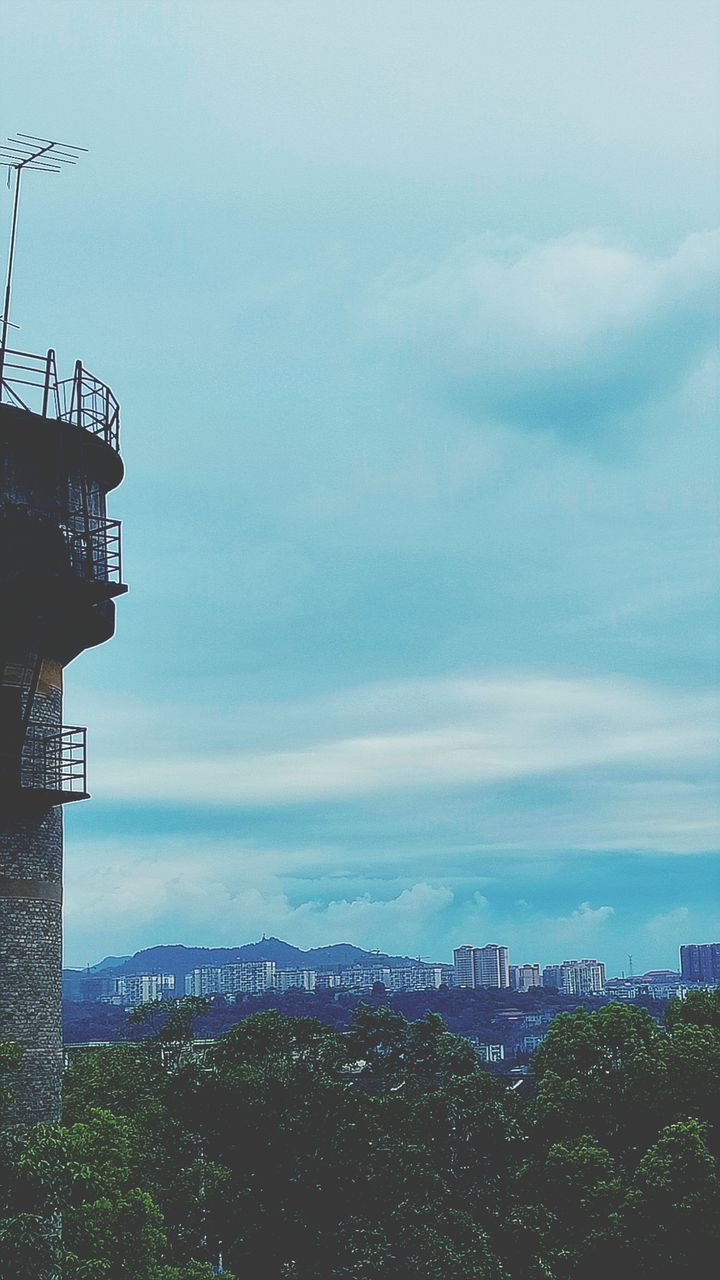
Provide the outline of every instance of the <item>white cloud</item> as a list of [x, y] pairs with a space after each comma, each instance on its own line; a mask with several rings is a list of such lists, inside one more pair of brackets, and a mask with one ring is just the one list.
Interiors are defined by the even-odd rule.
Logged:
[[424, 948], [427, 929], [437, 925], [454, 904], [453, 889], [423, 881], [398, 889], [388, 883], [383, 897], [363, 890], [358, 876], [356, 892], [338, 898], [327, 897], [327, 881], [322, 896], [318, 880], [301, 883], [294, 898], [290, 892], [294, 862], [317, 863], [317, 852], [310, 850], [278, 855], [271, 849], [207, 842], [194, 843], [173, 837], [140, 842], [106, 841], [102, 845], [75, 843], [66, 864], [66, 929], [70, 950], [67, 963], [80, 964], [100, 953], [125, 952], [155, 942], [183, 942], [189, 945], [237, 945], [266, 933], [277, 935], [301, 947], [338, 942], [415, 954]]
[[720, 279], [720, 231], [690, 234], [673, 255], [654, 259], [589, 234], [534, 244], [464, 244], [431, 269], [397, 268], [377, 281], [366, 302], [367, 322], [385, 338], [407, 344], [478, 407], [494, 408], [532, 423], [549, 419], [559, 426], [567, 416], [581, 430], [584, 421], [657, 396], [715, 345]]
[[260, 749], [247, 740], [255, 731], [240, 706], [214, 729], [227, 742], [234, 724], [247, 741], [237, 749], [216, 750], [212, 723], [192, 722], [198, 754], [187, 755], [184, 735], [171, 743], [161, 709], [146, 708], [145, 734], [121, 712], [114, 742], [106, 713], [104, 749], [95, 766], [94, 789], [106, 797], [160, 802], [250, 806], [302, 804], [359, 797], [480, 787], [499, 782], [597, 770], [660, 780], [688, 767], [709, 768], [717, 756], [715, 699], [710, 695], [660, 688], [634, 681], [501, 674], [491, 677], [399, 682], [356, 690], [314, 702], [267, 708], [264, 726], [261, 710], [255, 708]]
[[613, 907], [605, 905], [597, 908], [592, 908], [589, 902], [584, 902], [567, 917], [560, 917], [557, 923], [572, 931], [579, 930], [585, 931], [594, 929], [608, 922], [615, 913]]
[[690, 912], [688, 906], [679, 906], [669, 911], [657, 914], [646, 921], [644, 928], [654, 942], [663, 943], [670, 941], [677, 946], [686, 939], [688, 923], [690, 919]]
[[568, 915], [556, 917], [536, 917], [528, 928], [524, 929], [525, 934], [538, 940], [540, 949], [545, 953], [549, 944], [557, 953], [564, 948], [573, 948], [585, 952], [595, 945], [602, 946], [607, 929], [615, 915], [615, 909], [608, 905], [593, 906], [587, 901], [582, 903]]

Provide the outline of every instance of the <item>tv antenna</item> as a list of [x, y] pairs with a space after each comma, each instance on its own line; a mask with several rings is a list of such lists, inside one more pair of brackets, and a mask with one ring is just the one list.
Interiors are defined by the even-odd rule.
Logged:
[[10, 310], [22, 174], [26, 169], [47, 172], [60, 172], [64, 165], [74, 165], [86, 148], [19, 132], [0, 146], [0, 166], [8, 169], [8, 186], [10, 186], [14, 172], [14, 188], [5, 286], [2, 313], [0, 317], [0, 391], [2, 387], [2, 376], [9, 327], [17, 328], [10, 322]]

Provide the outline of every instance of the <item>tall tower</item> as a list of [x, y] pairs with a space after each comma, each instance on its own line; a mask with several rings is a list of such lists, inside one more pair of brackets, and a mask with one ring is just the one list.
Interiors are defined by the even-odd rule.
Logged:
[[9, 309], [20, 180], [26, 169], [45, 167], [79, 150], [19, 136], [10, 168], [15, 178], [12, 227], [0, 346], [0, 1040], [15, 1041], [23, 1053], [13, 1084], [14, 1095], [9, 1124], [56, 1123], [60, 1114], [62, 1057], [61, 991], [63, 804], [87, 798], [84, 728], [63, 725], [63, 671], [85, 649], [109, 639], [114, 632], [115, 597], [123, 593], [119, 522], [108, 518], [105, 499], [124, 477], [119, 451], [119, 406], [112, 392], [77, 361], [69, 378], [59, 376], [53, 349], [40, 356], [9, 347]]

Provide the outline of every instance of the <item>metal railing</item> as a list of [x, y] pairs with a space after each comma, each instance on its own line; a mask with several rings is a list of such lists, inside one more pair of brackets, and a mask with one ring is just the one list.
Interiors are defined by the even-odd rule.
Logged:
[[28, 731], [22, 748], [21, 771], [21, 785], [23, 789], [78, 795], [87, 794], [86, 761], [86, 728], [74, 726], [63, 726], [58, 731], [32, 727]]
[[58, 379], [55, 352], [50, 348], [44, 356], [0, 347], [0, 403], [6, 403], [44, 417], [74, 424], [101, 438], [115, 450], [119, 450], [120, 411], [118, 402], [109, 387], [96, 378], [77, 360], [72, 378]]
[[55, 513], [36, 509], [21, 503], [11, 503], [0, 507], [0, 523], [4, 515], [18, 513], [40, 527], [60, 535], [65, 545], [71, 570], [75, 576], [85, 581], [122, 586], [121, 522], [78, 510]]
[[60, 529], [69, 551], [73, 571], [78, 577], [91, 581], [122, 585], [121, 521], [75, 512], [61, 518]]

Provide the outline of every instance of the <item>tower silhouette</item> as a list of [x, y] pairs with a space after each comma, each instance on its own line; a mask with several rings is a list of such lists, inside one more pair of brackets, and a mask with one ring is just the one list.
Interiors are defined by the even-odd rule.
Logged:
[[79, 653], [112, 637], [115, 620], [114, 598], [123, 593], [119, 521], [107, 518], [106, 497], [124, 477], [119, 451], [119, 405], [109, 388], [77, 362], [70, 377], [59, 378], [53, 349], [38, 355], [9, 347], [9, 305], [20, 180], [26, 168], [49, 168], [51, 160], [74, 155], [77, 150], [19, 135], [12, 164], [16, 184], [0, 349], [0, 1039], [17, 1043], [23, 1054], [12, 1083], [14, 1098], [4, 1122], [23, 1125], [59, 1120], [62, 1063], [61, 992], [63, 804], [87, 798], [85, 728], [63, 725], [63, 670]]

